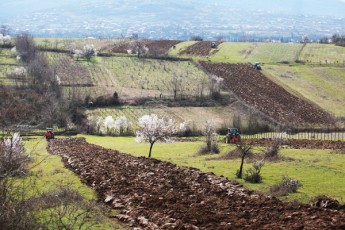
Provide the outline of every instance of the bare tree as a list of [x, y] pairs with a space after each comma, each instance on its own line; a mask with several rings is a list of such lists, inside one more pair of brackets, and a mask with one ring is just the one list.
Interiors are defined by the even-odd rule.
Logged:
[[33, 60], [34, 60], [37, 53], [37, 50], [33, 39], [32, 36], [29, 35], [24, 33], [25, 34], [18, 35], [15, 40], [16, 49], [20, 57], [23, 62], [28, 63]]
[[252, 146], [248, 145], [247, 145], [243, 142], [241, 142], [237, 144], [237, 150], [240, 152], [241, 156], [241, 162], [240, 167], [236, 174], [236, 175], [238, 178], [242, 178], [243, 170], [244, 161], [246, 157], [247, 156], [252, 153], [251, 152]]
[[207, 120], [204, 125], [202, 132], [205, 138], [205, 142], [207, 146], [208, 151], [211, 152], [212, 148], [212, 142], [214, 141], [214, 137], [217, 135], [213, 127], [213, 122], [209, 120]]
[[181, 88], [182, 81], [181, 76], [177, 75], [179, 74], [173, 73], [173, 76], [171, 80], [172, 90], [173, 88], [174, 100], [178, 99], [177, 98], [177, 93]]
[[137, 57], [140, 58], [140, 55], [145, 54], [148, 52], [148, 48], [145, 45], [144, 41], [140, 40], [135, 40], [131, 42], [129, 46], [130, 46], [130, 48], [131, 52], [137, 54]]
[[177, 131], [175, 123], [172, 119], [168, 119], [160, 118], [156, 115], [154, 114], [150, 114], [152, 115], [145, 115], [141, 117], [138, 121], [140, 129], [136, 132], [136, 140], [139, 142], [146, 142], [150, 143], [149, 156], [148, 154], [149, 159], [151, 156], [152, 148], [154, 144], [158, 141], [167, 142], [171, 141], [171, 136], [175, 134]]

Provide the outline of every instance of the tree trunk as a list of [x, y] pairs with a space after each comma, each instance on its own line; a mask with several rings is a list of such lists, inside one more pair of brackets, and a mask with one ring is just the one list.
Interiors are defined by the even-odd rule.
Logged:
[[238, 175], [237, 174], [238, 178], [242, 178], [242, 174], [244, 161], [245, 157], [246, 154], [243, 154], [241, 159], [241, 163]]
[[150, 144], [150, 148], [148, 157], [151, 158], [151, 154], [153, 145], [155, 142], [151, 142]]

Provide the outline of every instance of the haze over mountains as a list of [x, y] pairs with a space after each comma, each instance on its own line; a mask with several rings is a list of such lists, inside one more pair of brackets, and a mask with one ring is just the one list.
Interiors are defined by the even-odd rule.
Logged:
[[13, 33], [27, 31], [38, 36], [76, 37], [127, 37], [137, 33], [141, 37], [156, 39], [187, 39], [192, 35], [199, 35], [209, 40], [221, 35], [228, 40], [233, 40], [245, 37], [274, 37], [279, 38], [284, 37], [296, 40], [306, 35], [315, 39], [325, 36], [329, 36], [335, 33], [345, 33], [345, 1], [339, 0], [322, 1], [318, 0], [265, 0], [261, 1], [251, 0], [218, 0], [214, 1], [198, 0], [115, 0], [71, 0], [44, 1], [36, 0], [0, 1], [0, 25], [5, 24], [11, 27]]

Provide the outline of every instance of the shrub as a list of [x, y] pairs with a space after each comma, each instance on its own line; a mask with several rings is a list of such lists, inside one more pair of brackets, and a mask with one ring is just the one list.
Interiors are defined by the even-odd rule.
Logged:
[[277, 139], [279, 140], [275, 140], [274, 142], [271, 146], [267, 147], [266, 151], [265, 152], [265, 159], [267, 159], [267, 158], [272, 160], [273, 159], [278, 159], [279, 157], [280, 148], [281, 144], [281, 140]]
[[22, 139], [19, 134], [20, 133], [14, 133], [11, 138], [7, 138], [0, 142], [0, 178], [2, 178], [10, 176], [17, 176], [25, 174], [27, 164], [30, 158], [26, 155], [22, 141]]
[[293, 178], [288, 178], [287, 176], [283, 176], [280, 184], [277, 184], [270, 187], [270, 190], [271, 194], [278, 196], [281, 196], [286, 195], [289, 193], [296, 193], [298, 189], [298, 188], [302, 187], [302, 185], [297, 179]]
[[206, 144], [202, 145], [198, 151], [199, 156], [200, 155], [203, 155], [213, 153], [218, 154], [220, 151], [219, 146], [217, 142], [213, 141], [211, 144], [211, 147], [210, 147]]
[[263, 168], [264, 163], [263, 161], [259, 161], [254, 163], [252, 168], [249, 168], [246, 172], [245, 177], [244, 175], [244, 180], [253, 183], [260, 183], [262, 180], [262, 176], [260, 174], [262, 166]]

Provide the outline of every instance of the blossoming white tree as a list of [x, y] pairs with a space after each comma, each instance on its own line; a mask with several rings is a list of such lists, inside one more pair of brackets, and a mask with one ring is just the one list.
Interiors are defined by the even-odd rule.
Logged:
[[17, 175], [24, 174], [25, 169], [24, 171], [25, 166], [29, 161], [29, 157], [25, 152], [24, 145], [22, 139], [19, 134], [20, 133], [14, 133], [10, 138], [6, 138], [2, 140], [0, 140], [0, 178]]
[[90, 61], [93, 56], [97, 56], [97, 51], [94, 45], [85, 45], [83, 48], [83, 50], [75, 49], [74, 48], [73, 53], [76, 59], [79, 60], [79, 58], [84, 58], [88, 60], [86, 61]]
[[141, 129], [136, 132], [136, 140], [139, 142], [146, 142], [150, 143], [149, 156], [148, 154], [149, 159], [151, 156], [152, 148], [154, 144], [158, 141], [166, 142], [170, 142], [171, 140], [171, 136], [175, 134], [177, 132], [175, 123], [172, 119], [168, 119], [160, 118], [156, 115], [154, 114], [150, 114], [152, 115], [145, 115], [140, 118], [139, 117], [138, 123], [140, 128]]
[[95, 45], [85, 45], [83, 48], [82, 55], [85, 59], [86, 58], [89, 62], [93, 56], [97, 56], [97, 51], [95, 47], [93, 46]]
[[123, 116], [116, 118], [116, 119], [114, 123], [115, 129], [118, 131], [121, 136], [125, 130], [128, 129], [129, 126], [127, 118], [124, 116]]

